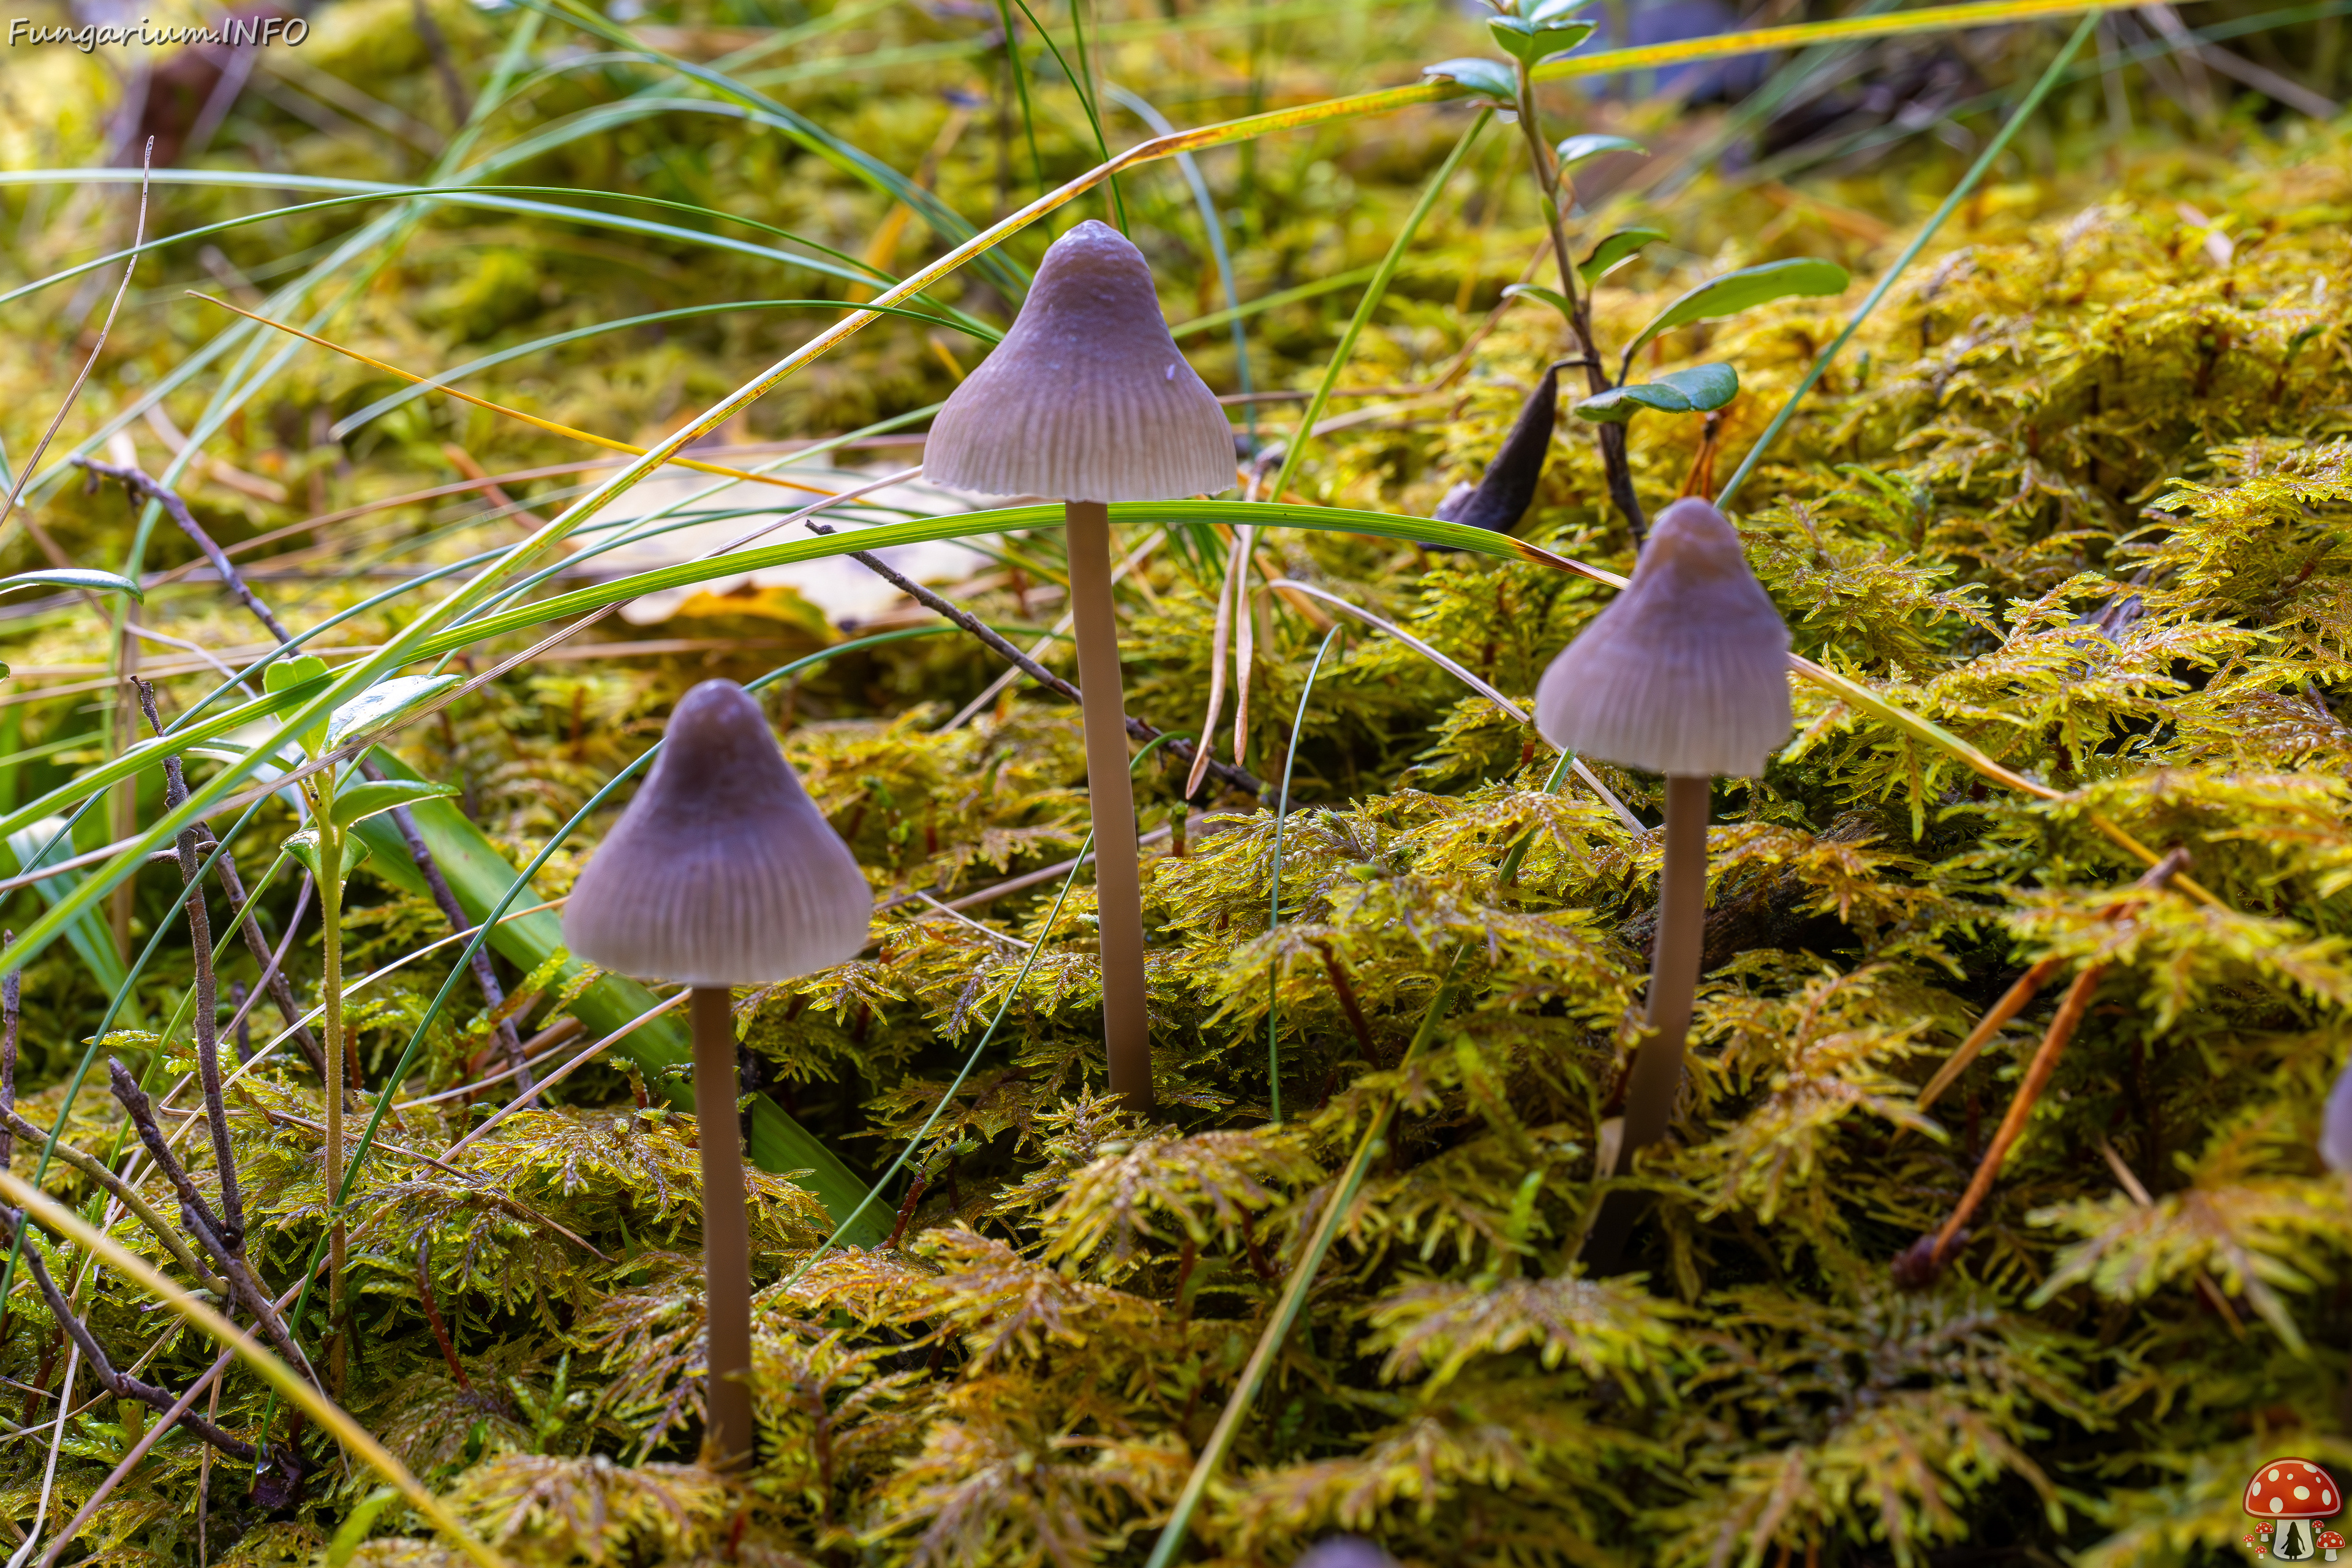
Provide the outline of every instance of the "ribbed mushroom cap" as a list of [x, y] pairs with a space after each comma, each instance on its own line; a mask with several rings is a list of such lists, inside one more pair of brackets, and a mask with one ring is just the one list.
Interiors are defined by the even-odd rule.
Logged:
[[1786, 740], [1793, 724], [1786, 665], [1790, 638], [1780, 615], [1748, 567], [1736, 532], [1711, 502], [1688, 497], [1659, 513], [1627, 587], [1550, 665], [1537, 689], [1538, 729], [1554, 746], [1649, 772], [1689, 775], [1755, 775], [1762, 772], [1770, 752]]
[[956, 388], [934, 419], [924, 452], [925, 476], [937, 483], [992, 495], [1032, 494], [1057, 500], [1108, 502], [1171, 499], [1222, 490], [1234, 482], [1235, 455], [1231, 426], [1214, 396], [1179, 352], [1164, 322], [1149, 268], [1140, 252], [1114, 228], [1089, 219], [1058, 239], [1048, 250], [1013, 325], [990, 356]]
[[562, 921], [567, 944], [575, 955], [615, 973], [706, 986], [760, 984], [808, 973], [852, 959], [866, 942], [873, 895], [852, 854], [806, 795], [753, 699], [736, 683], [720, 679], [695, 686], [677, 705], [653, 771], [574, 884]]

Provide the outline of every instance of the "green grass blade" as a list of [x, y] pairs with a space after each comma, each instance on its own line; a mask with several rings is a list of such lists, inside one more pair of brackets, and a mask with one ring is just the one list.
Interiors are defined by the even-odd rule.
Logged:
[[1968, 172], [1878, 281], [1834, 341], [1821, 353], [1719, 492], [1717, 503], [1727, 508], [1733, 496], [1795, 414], [1798, 406], [1840, 353], [1959, 205], [1967, 199], [2062, 77], [2095, 26], [2096, 15], [2084, 15], [2068, 40]]

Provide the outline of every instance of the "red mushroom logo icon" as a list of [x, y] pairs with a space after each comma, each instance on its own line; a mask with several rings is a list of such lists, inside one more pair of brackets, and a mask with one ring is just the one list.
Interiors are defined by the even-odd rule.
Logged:
[[2317, 1540], [2317, 1544], [2326, 1561], [2331, 1562], [2336, 1561], [2336, 1553], [2347, 1546], [2346, 1538], [2336, 1531], [2330, 1529], [2320, 1531]]
[[2310, 1562], [2326, 1550], [2331, 1559], [2343, 1542], [2333, 1531], [2326, 1532], [2335, 1545], [2324, 1545], [2320, 1538], [2319, 1522], [2335, 1517], [2344, 1503], [2333, 1478], [2317, 1465], [2298, 1458], [2282, 1458], [2264, 1464], [2247, 1483], [2242, 1510], [2273, 1527], [2269, 1554], [2281, 1562]]

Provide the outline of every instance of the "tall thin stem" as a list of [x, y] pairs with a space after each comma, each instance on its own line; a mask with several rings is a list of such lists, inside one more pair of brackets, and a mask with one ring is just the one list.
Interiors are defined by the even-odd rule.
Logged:
[[1153, 1100], [1134, 798], [1130, 778], [1115, 603], [1112, 595], [1108, 508], [1101, 502], [1066, 502], [1067, 555], [1087, 761], [1089, 797], [1094, 828], [1105, 1035], [1110, 1087], [1138, 1114], [1150, 1114]]
[[[1665, 1131], [1679, 1088], [1703, 946], [1710, 780], [1705, 776], [1668, 775], [1666, 782], [1664, 858], [1645, 1019], [1646, 1037], [1639, 1047], [1629, 1076], [1622, 1131], [1611, 1175], [1627, 1173], [1636, 1151], [1657, 1140]], [[1634, 1194], [1620, 1191], [1606, 1198], [1585, 1249], [1586, 1261], [1597, 1273], [1612, 1268], [1640, 1205]]]
[[698, 1140], [703, 1186], [703, 1220], [707, 1314], [707, 1447], [720, 1468], [749, 1463], [753, 1451], [755, 1430], [750, 1376], [751, 1368], [750, 1242], [738, 1106], [736, 1046], [729, 989], [696, 986], [690, 999]]
[[[1589, 393], [1597, 394], [1612, 386], [1592, 334], [1590, 293], [1580, 292], [1574, 258], [1568, 242], [1561, 206], [1561, 171], [1552, 149], [1546, 142], [1534, 99], [1533, 81], [1528, 64], [1517, 64], [1517, 118], [1552, 245], [1562, 297], [1570, 303], [1569, 321], [1577, 357], [1581, 361]], [[1639, 544], [1646, 531], [1646, 520], [1633, 485], [1623, 422], [1601, 421], [1595, 429], [1611, 497]]]
[[335, 827], [328, 809], [313, 813], [318, 838], [320, 899], [322, 941], [321, 1031], [325, 1069], [325, 1168], [330, 1204], [329, 1315], [332, 1342], [329, 1375], [338, 1399], [342, 1395], [348, 1358], [345, 1286], [348, 1237], [342, 1201], [344, 1161], [343, 1102], [346, 1090], [345, 1042], [343, 1028], [341, 921], [343, 889], [341, 832]]

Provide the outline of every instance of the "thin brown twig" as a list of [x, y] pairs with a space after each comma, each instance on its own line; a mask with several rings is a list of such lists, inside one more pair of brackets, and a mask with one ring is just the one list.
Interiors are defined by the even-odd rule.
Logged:
[[[254, 1447], [193, 1415], [169, 1392], [114, 1369], [86, 1322], [71, 1308], [49, 1274], [40, 1248], [27, 1245], [21, 1247], [23, 1257], [54, 1317], [72, 1339], [101, 1384], [118, 1398], [136, 1399], [188, 1424], [203, 1439], [240, 1459], [249, 1461], [257, 1456]], [[24, 1215], [0, 1205], [0, 1218], [21, 1243]], [[193, 1405], [193, 1389], [185, 1403]]]
[[[234, 1150], [230, 1140], [218, 1056], [217, 981], [212, 960], [213, 940], [197, 853], [199, 828], [194, 823], [177, 836], [176, 847], [194, 965], [194, 1027], [205, 1112], [213, 1141], [221, 1195], [221, 1241], [232, 1253], [242, 1250], [245, 1232], [244, 1215]], [[167, 752], [163, 759], [167, 808], [177, 809], [189, 795], [180, 757]], [[165, 735], [151, 683], [135, 679], [131, 682], [142, 711], [157, 738]]]
[[[202, 1374], [174, 1405], [155, 1421], [100, 1485], [59, 1534], [57, 1543], [44, 1558], [40, 1568], [55, 1568], [58, 1558], [119, 1484], [131, 1473], [156, 1442], [191, 1408], [195, 1398], [208, 1388], [212, 1391], [211, 1410], [199, 1426], [215, 1426], [219, 1402], [219, 1384], [236, 1352], [232, 1349], [222, 1352], [211, 1368]], [[299, 1280], [274, 1303], [281, 1310], [294, 1300], [301, 1287]], [[205, 1528], [204, 1481], [200, 1481], [198, 1510], [200, 1541]], [[211, 1447], [205, 1450], [205, 1476], [208, 1481]]]
[[[122, 1479], [126, 1479], [164, 1434], [191, 1411], [195, 1401], [209, 1389], [215, 1392], [215, 1414], [218, 1380], [235, 1360], [235, 1350], [223, 1351], [213, 1364], [153, 1421], [59, 1533], [41, 1562], [40, 1568], [55, 1568], [62, 1553], [72, 1544], [86, 1523]], [[190, 1417], [199, 1433], [216, 1433], [220, 1430], [210, 1417]]]
[[[494, 1035], [514, 1071], [520, 1088], [529, 1093], [534, 1087], [514, 1018], [505, 1014], [506, 994], [492, 963], [488, 942], [474, 948], [469, 968], [489, 1015], [495, 1019]], [[467, 931], [471, 923], [418, 827], [410, 807], [399, 806], [389, 813], [435, 902], [456, 932]], [[371, 763], [362, 762], [362, 770], [371, 779], [382, 780], [383, 772]]]
[[[1923, 1112], [1930, 1108], [1975, 1059], [2001, 1026], [2014, 1017], [2061, 967], [2061, 960], [2053, 955], [2035, 963], [1992, 1006], [1916, 1099], [1916, 1108]], [[2186, 849], [2176, 849], [2136, 880], [2136, 888], [2159, 888], [2177, 877], [2189, 860]], [[2130, 900], [2117, 900], [2103, 908], [2098, 918], [2111, 921], [2131, 909]]]
[[[16, 1072], [21, 1016], [21, 969], [11, 965], [0, 979], [0, 1116], [14, 1116], [16, 1097]], [[14, 1131], [0, 1127], [0, 1168], [6, 1168], [13, 1160]], [[0, 944], [14, 944], [14, 932], [0, 931]]]
[[416, 1274], [420, 1301], [430, 1330], [457, 1385], [466, 1393], [473, 1393], [473, 1384], [458, 1358], [450, 1335], [440, 1313], [432, 1283], [432, 1233], [429, 1227], [419, 1233], [417, 1242]]
[[[173, 1256], [203, 1287], [217, 1295], [226, 1293], [227, 1283], [198, 1259], [174, 1228], [105, 1163], [59, 1137], [54, 1152], [97, 1184], [157, 1237]], [[0, 1129], [10, 1141], [20, 1135], [31, 1142], [47, 1142], [51, 1131], [33, 1122], [11, 1105], [0, 1110]]]
[[1335, 994], [1350, 1026], [1364, 1051], [1366, 1060], [1378, 1066], [1380, 1059], [1370, 1026], [1344, 967], [1332, 947], [1326, 942], [1310, 939], [1309, 943], [1321, 956]]
[[319, 1381], [308, 1360], [246, 1265], [241, 1250], [232, 1250], [224, 1244], [220, 1223], [161, 1132], [150, 1098], [118, 1058], [109, 1058], [110, 1083], [117, 1100], [122, 1103], [152, 1160], [177, 1194], [186, 1227], [215, 1260], [215, 1268], [227, 1282], [229, 1297], [247, 1310], [281, 1354], [315, 1385]]
[[194, 519], [183, 497], [134, 465], [118, 465], [79, 455], [70, 460], [89, 473], [93, 488], [99, 477], [120, 482], [132, 495], [155, 502], [195, 543], [219, 576], [225, 588], [282, 645], [293, 640], [292, 635], [255, 595], [222, 550]]
[[[153, 140], [151, 136], [145, 146], [140, 199], [131, 246], [118, 290], [82, 368], [37, 444], [19, 471], [4, 501], [0, 501], [0, 529], [4, 529], [44, 456], [94, 369], [131, 284], [142, 247], [148, 207]], [[55, 566], [65, 567], [70, 563], [48, 535], [26, 513], [26, 525]], [[90, 594], [88, 600], [95, 606], [99, 599]]]
[[[2022, 1135], [2035, 1104], [2051, 1079], [2105, 972], [2104, 963], [2087, 963], [2065, 994], [2015, 1093], [2000, 1124], [1953, 1212], [1936, 1234], [1924, 1237], [1896, 1258], [1893, 1267], [1896, 1281], [1906, 1288], [1925, 1288], [1937, 1277], [1969, 1222], [1989, 1194], [2004, 1160]], [[2134, 884], [2144, 890], [2159, 889], [2179, 873], [2189, 858], [2186, 850], [2176, 848]]]
[[[302, 1020], [303, 1015], [284, 972], [284, 963], [295, 942], [312, 891], [312, 880], [306, 870], [299, 884], [295, 902], [278, 947], [273, 952], [251, 909], [230, 848], [223, 846], [215, 867], [234, 908], [246, 910], [241, 929], [247, 947], [262, 968], [254, 996], [266, 991], [284, 1018], [297, 1043], [324, 1083], [324, 1058], [317, 1038]], [[253, 1005], [250, 998], [243, 1005], [236, 1023], [242, 1023], [244, 1011]]]

